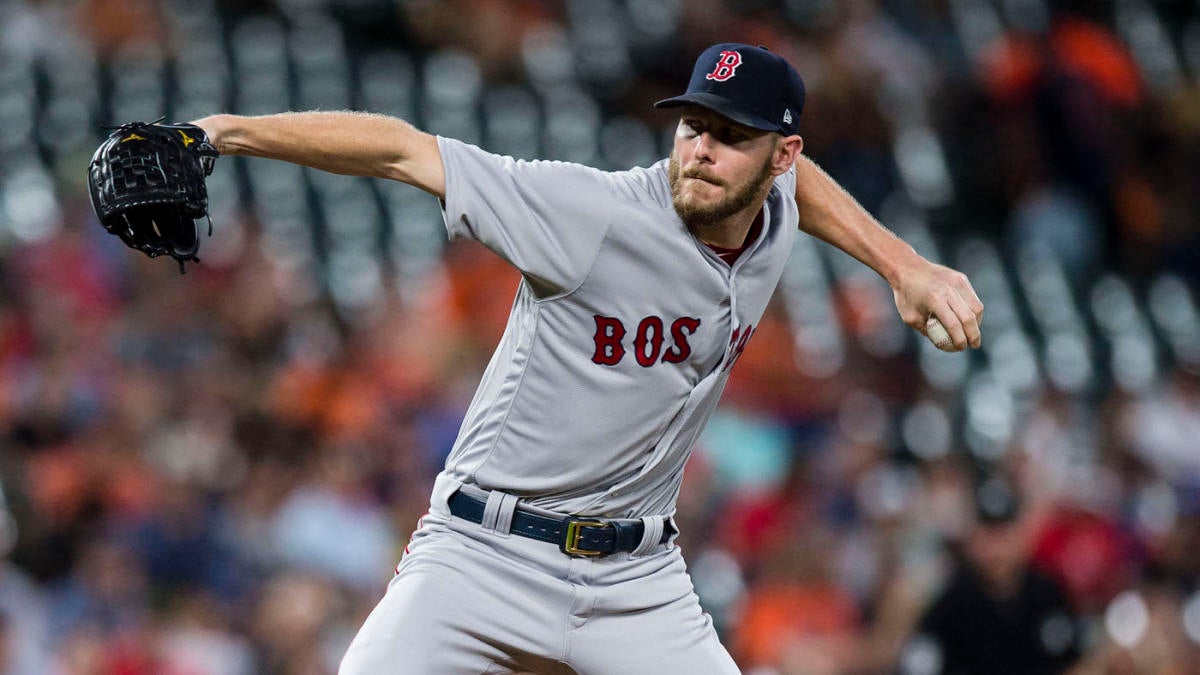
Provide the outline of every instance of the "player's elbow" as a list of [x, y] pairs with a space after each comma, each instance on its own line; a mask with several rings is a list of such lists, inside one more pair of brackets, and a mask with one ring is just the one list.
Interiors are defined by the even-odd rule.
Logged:
[[407, 124], [408, 128], [397, 146], [400, 150], [382, 163], [379, 169], [378, 177], [385, 178], [414, 186], [441, 198], [445, 192], [445, 179], [442, 161], [436, 138]]

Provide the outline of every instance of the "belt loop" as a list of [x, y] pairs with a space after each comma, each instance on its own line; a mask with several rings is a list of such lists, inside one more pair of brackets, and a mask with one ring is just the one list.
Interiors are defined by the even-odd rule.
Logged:
[[488, 496], [483, 515], [481, 525], [486, 529], [491, 530], [502, 536], [508, 536], [511, 529], [512, 519], [518, 500], [517, 496], [499, 491], [491, 491]]
[[641, 518], [643, 525], [643, 533], [641, 541], [631, 554], [633, 556], [639, 556], [647, 553], [659, 545], [664, 530], [665, 520], [663, 516], [650, 516]]

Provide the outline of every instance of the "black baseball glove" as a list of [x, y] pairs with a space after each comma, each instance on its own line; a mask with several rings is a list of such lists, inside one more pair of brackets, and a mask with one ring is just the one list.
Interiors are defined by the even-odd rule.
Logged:
[[[185, 261], [198, 261], [199, 238], [195, 220], [208, 217], [208, 204], [205, 178], [212, 172], [218, 153], [201, 128], [190, 124], [138, 123], [124, 124], [115, 129], [96, 151], [89, 165], [89, 187], [93, 207], [101, 223], [109, 233], [117, 235], [127, 246], [141, 251], [152, 258], [166, 254], [176, 259], [183, 274]], [[209, 217], [209, 237], [212, 233], [212, 223]]]

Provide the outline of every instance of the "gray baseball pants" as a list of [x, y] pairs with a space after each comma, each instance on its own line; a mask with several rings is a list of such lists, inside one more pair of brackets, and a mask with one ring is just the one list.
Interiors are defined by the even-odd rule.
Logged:
[[[690, 675], [736, 675], [739, 671], [717, 637], [708, 615], [702, 612], [680, 551], [672, 542], [656, 546], [644, 554], [618, 553], [602, 558], [570, 557], [551, 544], [487, 528], [450, 516], [442, 490], [436, 490], [431, 511], [422, 520], [383, 597], [358, 632], [341, 663], [339, 675], [489, 675], [527, 672], [560, 675], [625, 675], [683, 673]], [[503, 512], [497, 520], [507, 522]]]

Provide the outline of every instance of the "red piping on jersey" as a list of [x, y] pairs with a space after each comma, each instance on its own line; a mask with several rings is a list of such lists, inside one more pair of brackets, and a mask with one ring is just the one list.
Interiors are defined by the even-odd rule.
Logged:
[[741, 246], [737, 248], [725, 248], [704, 242], [707, 247], [711, 250], [720, 258], [729, 265], [732, 266], [744, 251], [752, 244], [756, 241], [762, 229], [763, 217], [763, 212], [760, 210], [754, 221]]

